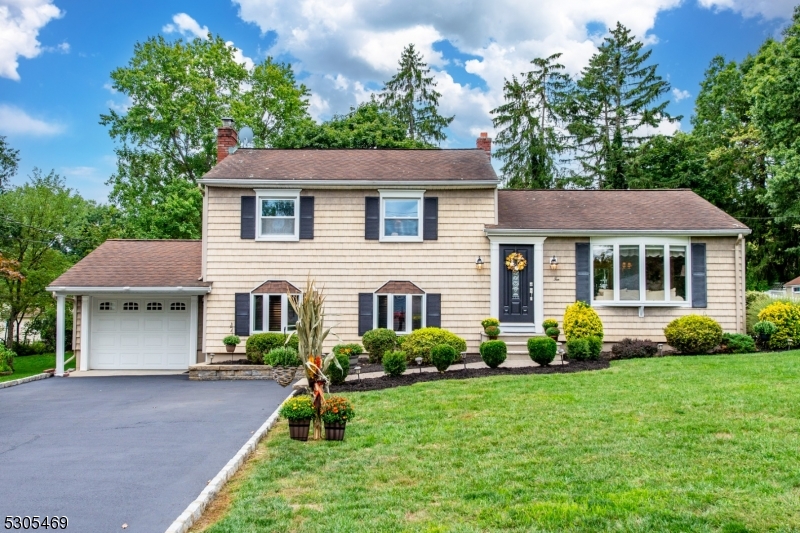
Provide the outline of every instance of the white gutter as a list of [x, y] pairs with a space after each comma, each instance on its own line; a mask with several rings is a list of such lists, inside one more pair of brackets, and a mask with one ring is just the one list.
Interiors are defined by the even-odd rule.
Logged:
[[180, 293], [190, 295], [197, 295], [206, 294], [211, 292], [211, 287], [185, 287], [181, 286], [171, 287], [86, 287], [64, 286], [49, 286], [45, 290], [59, 294], [84, 294], [107, 293]]
[[391, 188], [438, 188], [442, 189], [455, 188], [497, 188], [500, 182], [496, 180], [421, 180], [417, 181], [409, 180], [361, 180], [291, 179], [285, 179], [275, 180], [271, 179], [213, 178], [198, 179], [198, 183], [205, 185], [241, 188], [278, 188], [289, 187], [293, 188], [340, 189]]
[[574, 229], [565, 230], [561, 229], [497, 229], [485, 228], [484, 231], [487, 236], [519, 236], [523, 235], [530, 236], [567, 237], [606, 236], [622, 236], [627, 235], [646, 236], [650, 235], [657, 236], [673, 235], [678, 236], [696, 236], [700, 237], [707, 236], [735, 236], [751, 234], [751, 230], [739, 228], [735, 229], [691, 230], [649, 230], [605, 229], [601, 230], [593, 229], [580, 230]]

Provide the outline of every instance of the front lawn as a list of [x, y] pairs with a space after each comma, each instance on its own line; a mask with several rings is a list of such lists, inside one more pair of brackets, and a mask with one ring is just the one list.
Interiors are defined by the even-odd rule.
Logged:
[[[50, 354], [34, 355], [18, 357], [14, 357], [14, 373], [6, 376], [0, 376], [0, 382], [18, 379], [42, 373], [44, 370], [55, 368], [55, 354]], [[65, 356], [65, 360], [71, 358], [72, 352], [67, 352]], [[71, 368], [75, 368], [74, 361], [66, 366]]]
[[393, 389], [348, 395], [358, 412], [342, 443], [289, 441], [286, 421], [279, 423], [262, 444], [256, 458], [224, 492], [208, 515], [222, 518], [205, 532], [330, 531], [660, 531], [800, 531], [800, 351], [769, 354], [663, 358], [614, 362], [610, 369], [572, 374], [533, 375], [424, 383]]

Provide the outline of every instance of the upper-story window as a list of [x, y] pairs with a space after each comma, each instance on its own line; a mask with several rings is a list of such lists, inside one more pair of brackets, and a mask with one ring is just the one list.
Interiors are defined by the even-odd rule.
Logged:
[[257, 191], [256, 217], [256, 239], [261, 240], [299, 240], [299, 190], [278, 190], [270, 191], [261, 190]]
[[380, 191], [381, 197], [380, 241], [423, 241], [423, 200], [424, 191], [385, 191]]
[[597, 304], [646, 304], [667, 303], [680, 305], [689, 303], [688, 271], [689, 267], [688, 255], [689, 245], [688, 239], [602, 239], [592, 240], [592, 270], [593, 302]]

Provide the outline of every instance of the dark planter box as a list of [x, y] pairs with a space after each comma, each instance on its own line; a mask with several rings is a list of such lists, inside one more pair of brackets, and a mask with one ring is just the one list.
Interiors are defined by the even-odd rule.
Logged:
[[329, 423], [325, 422], [325, 432], [326, 440], [337, 441], [342, 441], [344, 437], [346, 423]]
[[311, 419], [303, 419], [301, 420], [289, 420], [289, 424], [290, 438], [294, 440], [307, 441], [308, 439], [310, 425]]

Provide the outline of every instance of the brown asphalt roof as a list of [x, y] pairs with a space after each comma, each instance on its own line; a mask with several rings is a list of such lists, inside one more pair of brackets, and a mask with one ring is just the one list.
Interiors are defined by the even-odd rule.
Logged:
[[784, 284], [786, 286], [800, 286], [800, 276]]
[[268, 280], [252, 291], [253, 293], [274, 294], [284, 294], [288, 293], [295, 294], [302, 292], [290, 283], [284, 280]]
[[498, 190], [498, 224], [485, 226], [489, 229], [581, 230], [686, 231], [723, 230], [750, 232], [746, 226], [690, 190]]
[[422, 290], [413, 283], [408, 281], [389, 281], [376, 291], [376, 294], [425, 294]]
[[201, 275], [202, 245], [200, 240], [130, 240], [112, 239], [106, 241], [50, 284], [50, 286], [79, 287], [201, 287], [210, 285], [197, 280]]
[[497, 180], [497, 176], [485, 151], [480, 149], [441, 149], [397, 150], [345, 149], [319, 150], [312, 149], [240, 149], [229, 155], [202, 177], [206, 179], [316, 180], [454, 181]]

